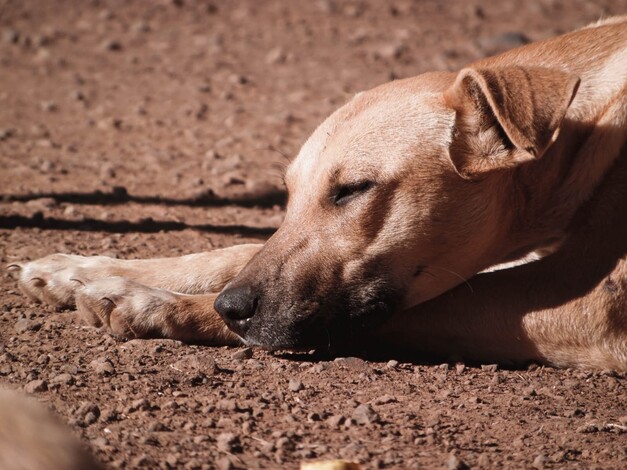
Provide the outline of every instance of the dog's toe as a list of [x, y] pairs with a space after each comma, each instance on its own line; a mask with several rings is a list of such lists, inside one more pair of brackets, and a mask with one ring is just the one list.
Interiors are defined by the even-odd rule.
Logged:
[[7, 265], [6, 268], [9, 273], [14, 276], [19, 275], [19, 273], [22, 269], [23, 268], [21, 264], [19, 263], [14, 262]]
[[98, 327], [104, 327], [116, 336], [127, 339], [148, 337], [154, 335], [161, 321], [161, 313], [170, 300], [171, 294], [159, 289], [154, 289], [122, 277], [112, 277], [86, 283], [84, 287], [77, 291], [76, 302], [79, 313], [88, 324]]
[[113, 310], [116, 306], [114, 302], [108, 297], [100, 297], [85, 289], [77, 292], [76, 299], [76, 304], [77, 310], [82, 319], [88, 324], [95, 327], [102, 327], [109, 328], [110, 322], [110, 316]]
[[9, 273], [18, 279], [18, 287], [32, 301], [45, 303], [57, 308], [72, 307], [75, 303], [75, 291], [79, 286], [70, 279], [81, 277], [81, 267], [82, 257], [58, 254], [45, 257], [34, 261], [23, 263], [11, 263], [6, 267]]

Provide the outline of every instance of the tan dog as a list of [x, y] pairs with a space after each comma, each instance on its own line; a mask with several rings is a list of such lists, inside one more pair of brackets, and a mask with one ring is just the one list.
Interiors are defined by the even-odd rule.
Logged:
[[[21, 289], [32, 298], [59, 305], [75, 304], [90, 322], [126, 337], [160, 336], [221, 344], [242, 342], [268, 348], [301, 348], [363, 340], [367, 346], [498, 362], [542, 361], [556, 365], [627, 370], [627, 55], [627, 18], [622, 17], [478, 62], [457, 73], [432, 73], [389, 83], [359, 95], [327, 119], [307, 141], [285, 176], [290, 197], [285, 222], [265, 245], [245, 245], [181, 258], [135, 261], [55, 255], [9, 269], [19, 272]], [[494, 269], [495, 265], [532, 260], [551, 253], [543, 259], [508, 269]]]

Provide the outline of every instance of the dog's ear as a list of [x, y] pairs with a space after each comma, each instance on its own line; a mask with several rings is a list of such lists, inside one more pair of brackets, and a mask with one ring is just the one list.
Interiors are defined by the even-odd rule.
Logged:
[[451, 158], [459, 174], [466, 178], [472, 178], [492, 170], [512, 167], [526, 161], [541, 157], [557, 136], [558, 129], [574, 97], [580, 81], [578, 77], [564, 71], [546, 68], [509, 66], [498, 68], [468, 68], [461, 71], [452, 87], [445, 92], [445, 100], [456, 112], [455, 128], [450, 151]]

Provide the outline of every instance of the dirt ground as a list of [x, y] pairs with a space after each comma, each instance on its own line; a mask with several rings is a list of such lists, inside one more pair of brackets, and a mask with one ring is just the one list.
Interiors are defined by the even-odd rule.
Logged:
[[[585, 25], [603, 16], [627, 12], [627, 0], [451, 1], [112, 1], [0, 0], [0, 263], [36, 258], [54, 252], [107, 255], [126, 258], [176, 255], [266, 239], [283, 219], [281, 170], [320, 120], [358, 91], [389, 80], [435, 69], [456, 69], [477, 58]], [[195, 346], [164, 340], [119, 342], [107, 334], [81, 325], [73, 312], [56, 312], [24, 300], [7, 274], [0, 277], [0, 384], [28, 391], [57, 411], [109, 468], [297, 468], [300, 461], [339, 457], [361, 463], [364, 468], [627, 468], [627, 403], [625, 375], [532, 366], [524, 370], [505, 370], [489, 365], [376, 362], [353, 358], [322, 359], [317, 356]]]

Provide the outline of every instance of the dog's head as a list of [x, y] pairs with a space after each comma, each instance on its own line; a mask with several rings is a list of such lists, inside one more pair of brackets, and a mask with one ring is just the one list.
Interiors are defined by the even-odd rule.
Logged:
[[523, 163], [540, 157], [552, 142], [577, 88], [578, 79], [559, 70], [511, 68], [495, 69], [465, 69], [456, 76], [439, 72], [390, 83], [360, 94], [328, 118], [310, 137], [286, 173], [289, 200], [284, 223], [254, 258], [217, 298], [215, 306], [228, 325], [248, 343], [271, 348], [304, 348], [329, 341], [328, 335], [354, 334], [383, 321], [396, 310], [409, 307], [441, 294], [494, 262], [508, 226], [508, 174]]

